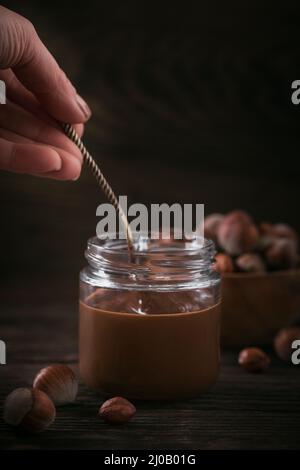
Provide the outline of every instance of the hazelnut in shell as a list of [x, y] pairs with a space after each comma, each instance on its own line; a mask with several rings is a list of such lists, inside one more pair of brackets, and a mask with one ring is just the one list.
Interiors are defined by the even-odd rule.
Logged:
[[224, 217], [224, 215], [219, 213], [215, 213], [208, 215], [204, 220], [204, 234], [205, 238], [213, 240], [215, 242], [217, 242], [218, 234], [218, 229], [220, 224]]
[[272, 237], [273, 235], [273, 226], [271, 223], [267, 222], [261, 222], [258, 227], [260, 235], [263, 237]]
[[271, 238], [285, 238], [294, 240], [298, 243], [298, 235], [297, 233], [290, 225], [282, 223], [273, 224], [266, 222], [264, 222], [259, 225], [259, 230], [260, 234], [264, 237]]
[[273, 238], [274, 240], [273, 229], [273, 225], [267, 222], [263, 222], [258, 225], [258, 228], [260, 236], [258, 241], [257, 248], [259, 252], [264, 252], [271, 245]]
[[270, 246], [265, 253], [265, 256], [268, 264], [271, 268], [278, 269], [284, 269], [295, 268], [298, 263], [298, 253], [297, 244], [295, 240], [286, 238], [278, 238], [273, 240]]
[[54, 364], [42, 369], [41, 369], [35, 378], [33, 385], [33, 387], [46, 393], [52, 400], [56, 406], [63, 405], [74, 402], [76, 398], [78, 390], [78, 381], [74, 372], [68, 366], [61, 364]]
[[121, 397], [114, 397], [104, 402], [100, 408], [98, 414], [107, 422], [111, 424], [123, 424], [128, 422], [133, 417], [136, 412], [136, 409], [134, 405], [126, 399]]
[[3, 417], [5, 422], [12, 426], [20, 428], [31, 433], [37, 433], [46, 430], [54, 421], [56, 413], [55, 406], [49, 397], [43, 392], [37, 389], [23, 388], [18, 388], [9, 394], [6, 399], [4, 406], [4, 410]]
[[295, 230], [290, 226], [287, 224], [279, 223], [273, 225], [273, 234], [275, 237], [282, 238], [286, 238], [294, 240], [297, 242], [298, 240], [298, 236]]
[[259, 238], [259, 232], [249, 216], [244, 211], [233, 211], [225, 216], [218, 228], [218, 243], [225, 252], [232, 256], [238, 256], [246, 252], [253, 251], [257, 246]]
[[292, 346], [293, 341], [300, 340], [300, 326], [293, 326], [280, 330], [276, 336], [274, 340], [274, 348], [277, 354], [282, 360], [287, 361], [291, 361], [291, 357], [294, 350]]
[[266, 271], [266, 269], [265, 264], [263, 260], [259, 255], [252, 253], [245, 253], [247, 254], [240, 255], [236, 260], [236, 265], [239, 271], [246, 272], [250, 272], [261, 273]]

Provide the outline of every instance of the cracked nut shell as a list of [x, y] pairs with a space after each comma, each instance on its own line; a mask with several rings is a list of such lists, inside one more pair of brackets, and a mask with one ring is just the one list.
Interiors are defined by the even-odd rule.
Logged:
[[33, 387], [46, 393], [52, 400], [55, 405], [63, 405], [74, 402], [76, 398], [78, 390], [78, 381], [74, 372], [68, 366], [61, 364], [54, 364], [42, 369], [41, 369], [34, 380]]
[[9, 394], [5, 400], [3, 417], [5, 422], [12, 426], [20, 428], [32, 433], [37, 433], [45, 430], [53, 423], [56, 413], [55, 407], [51, 399], [43, 392], [37, 389], [23, 388], [18, 388]]

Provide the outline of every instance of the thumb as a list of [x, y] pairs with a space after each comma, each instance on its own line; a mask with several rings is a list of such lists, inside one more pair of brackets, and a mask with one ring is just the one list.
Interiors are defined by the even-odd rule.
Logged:
[[1, 6], [0, 7], [0, 28], [1, 32], [0, 59], [0, 68], [11, 68], [17, 77], [25, 87], [33, 93], [46, 111], [55, 118], [62, 121], [73, 123], [81, 123], [89, 119], [91, 112], [88, 106], [82, 98], [77, 94], [75, 89], [50, 53], [39, 38], [33, 26], [28, 20], [17, 14]]

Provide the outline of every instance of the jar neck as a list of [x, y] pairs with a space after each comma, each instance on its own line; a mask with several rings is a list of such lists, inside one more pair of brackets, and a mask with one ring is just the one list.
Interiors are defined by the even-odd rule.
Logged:
[[101, 287], [110, 287], [126, 289], [157, 290], [167, 290], [190, 289], [208, 287], [215, 283], [219, 282], [219, 275], [211, 269], [216, 250], [212, 241], [197, 237], [190, 240], [153, 240], [139, 234], [134, 239], [134, 253], [131, 260], [129, 256], [126, 240], [94, 237], [88, 240], [85, 256], [88, 262], [88, 268], [82, 271], [81, 276], [82, 280]]

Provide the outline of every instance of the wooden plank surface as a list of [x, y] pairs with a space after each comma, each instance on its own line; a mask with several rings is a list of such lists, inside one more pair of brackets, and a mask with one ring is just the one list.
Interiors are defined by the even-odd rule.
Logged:
[[[75, 404], [58, 409], [57, 419], [48, 431], [38, 436], [29, 436], [16, 433], [0, 420], [0, 448], [5, 449], [192, 449], [283, 449], [300, 448], [300, 367], [283, 364], [272, 355], [272, 363], [268, 373], [261, 375], [251, 375], [244, 372], [237, 364], [237, 351], [223, 351], [219, 382], [211, 391], [194, 400], [170, 403], [136, 403], [138, 412], [130, 424], [120, 427], [110, 426], [99, 420], [96, 413], [103, 399], [91, 392], [81, 383], [78, 398]], [[0, 400], [2, 405], [4, 397], [15, 387], [30, 385], [35, 374], [42, 367], [54, 362], [66, 363], [77, 369], [77, 311], [75, 286], [64, 288], [64, 283], [57, 283], [55, 287], [29, 301], [29, 294], [40, 286], [30, 284], [16, 291], [10, 289], [10, 303], [1, 301], [1, 318], [0, 337], [7, 342], [8, 364], [0, 367]], [[66, 300], [55, 299], [53, 293], [59, 290], [59, 284]]]
[[[296, 205], [300, 194], [299, 109], [291, 104], [291, 82], [299, 77], [299, 1], [277, 6], [272, 1], [227, 2], [222, 5], [197, 3], [197, 10], [172, 1], [172, 8], [161, 2], [159, 8], [148, 9], [142, 1], [133, 8], [126, 2], [115, 3], [92, 1], [71, 9], [67, 3], [50, 2], [10, 0], [2, 3], [31, 19], [41, 37], [92, 108], [93, 117], [86, 127], [84, 139], [118, 194], [127, 194], [130, 202], [205, 203], [206, 213], [214, 211], [223, 212], [239, 207], [250, 211], [256, 219], [290, 223], [300, 230], [299, 212]], [[77, 279], [87, 238], [95, 233], [97, 205], [104, 200], [89, 172], [85, 170], [77, 183], [62, 183], [1, 172], [0, 176], [1, 232], [0, 338], [8, 344], [8, 366], [0, 366], [0, 401], [16, 386], [29, 385], [39, 368], [52, 362], [64, 362], [77, 367]], [[191, 401], [165, 404], [138, 403], [138, 414], [128, 426], [113, 428], [99, 421], [96, 416], [101, 400], [81, 385], [77, 404], [60, 409], [55, 424], [45, 433], [37, 437], [17, 435], [0, 420], [0, 448], [64, 448], [121, 449], [152, 448], [179, 449], [300, 448], [300, 369], [280, 363], [273, 355], [271, 369], [263, 376], [246, 375], [236, 364], [236, 352], [223, 352], [220, 379], [213, 391]]]

